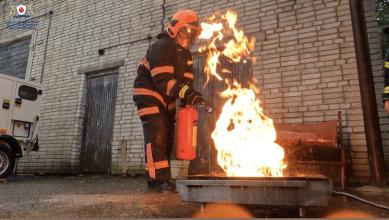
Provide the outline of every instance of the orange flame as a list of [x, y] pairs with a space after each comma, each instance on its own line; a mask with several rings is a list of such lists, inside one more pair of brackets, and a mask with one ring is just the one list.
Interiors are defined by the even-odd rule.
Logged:
[[255, 38], [251, 38], [250, 42], [247, 37], [242, 30], [239, 30], [236, 28], [237, 14], [230, 11], [227, 11], [226, 15], [225, 16], [228, 22], [229, 28], [233, 31], [234, 39], [228, 41], [223, 52], [223, 55], [230, 58], [231, 59], [235, 62], [240, 62], [243, 55], [245, 57], [250, 55], [254, 48], [255, 40]]
[[[230, 60], [234, 62], [240, 62], [242, 58], [250, 58], [251, 53], [254, 48], [255, 38], [251, 38], [251, 40], [249, 40], [242, 30], [237, 29], [236, 24], [237, 19], [237, 15], [235, 12], [228, 10], [225, 15], [219, 16], [214, 15], [207, 20], [213, 23], [208, 23], [204, 22], [200, 24], [203, 30], [198, 39], [203, 39], [210, 40], [210, 43], [207, 45], [208, 51], [205, 69], [204, 70], [207, 75], [207, 80], [205, 86], [209, 81], [211, 75], [215, 76], [218, 80], [222, 80], [223, 78], [219, 72], [218, 68], [220, 65], [219, 59], [221, 54], [230, 59]], [[206, 48], [202, 47], [199, 50], [199, 52], [204, 52]], [[217, 47], [217, 43], [224, 45]], [[229, 41], [225, 44], [224, 41]]]
[[284, 153], [282, 147], [275, 143], [276, 137], [276, 132], [271, 119], [264, 115], [262, 108], [260, 106], [260, 101], [256, 99], [256, 96], [253, 89], [242, 88], [236, 81], [233, 88], [230, 87], [221, 93], [221, 96], [228, 98], [222, 109], [220, 116], [216, 123], [216, 127], [211, 136], [218, 151], [218, 163], [224, 170], [228, 176], [282, 176], [282, 171], [287, 166], [283, 163]]
[[[284, 157], [284, 151], [282, 147], [275, 143], [276, 137], [276, 131], [273, 125], [273, 121], [264, 114], [260, 105], [260, 101], [256, 99], [256, 88], [252, 86], [249, 88], [243, 88], [235, 81], [232, 88], [229, 84], [228, 89], [222, 92], [221, 96], [228, 99], [223, 107], [215, 128], [211, 135], [218, 152], [218, 163], [224, 170], [228, 176], [282, 176], [283, 171], [286, 166], [283, 161]], [[232, 62], [244, 62], [248, 59], [256, 60], [251, 55], [254, 48], [255, 38], [249, 39], [243, 32], [236, 27], [237, 19], [237, 15], [235, 12], [228, 10], [225, 15], [217, 16], [216, 14], [207, 20], [210, 22], [201, 24], [203, 31], [199, 38], [208, 40], [208, 45], [199, 48], [200, 52], [207, 51], [207, 58], [204, 71], [207, 75], [206, 86], [211, 76], [215, 77], [219, 80], [223, 80], [222, 74], [228, 74], [232, 71], [220, 67], [220, 60], [221, 55], [225, 56]]]

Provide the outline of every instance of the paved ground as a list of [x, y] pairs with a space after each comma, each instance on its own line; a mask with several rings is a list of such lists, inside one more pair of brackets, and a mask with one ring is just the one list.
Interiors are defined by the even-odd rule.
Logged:
[[[199, 204], [181, 202], [177, 194], [169, 195], [150, 192], [146, 192], [144, 179], [140, 177], [135, 178], [114, 176], [14, 176], [8, 180], [0, 183], [0, 218], [48, 218], [59, 217], [66, 218], [103, 217], [107, 218], [118, 217], [189, 217], [198, 216], [200, 209]], [[349, 217], [357, 212], [376, 217], [389, 217], [389, 212], [340, 197], [333, 197], [330, 206], [326, 208], [308, 210], [307, 217], [320, 217], [327, 216], [331, 213], [342, 211], [343, 214]], [[296, 211], [285, 209], [265, 209], [255, 206], [233, 207], [215, 204], [206, 207], [205, 214], [211, 216], [235, 215], [261, 217], [296, 217]], [[382, 204], [389, 205], [389, 196], [386, 189], [379, 189], [372, 187], [361, 187], [354, 192]]]

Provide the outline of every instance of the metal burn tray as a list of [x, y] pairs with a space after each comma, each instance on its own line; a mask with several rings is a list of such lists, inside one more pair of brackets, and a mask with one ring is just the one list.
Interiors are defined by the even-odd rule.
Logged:
[[330, 199], [333, 186], [331, 180], [324, 176], [319, 175], [313, 176], [306, 176], [302, 175], [298, 176], [274, 177], [233, 177], [204, 175], [192, 175], [181, 179], [177, 179], [176, 184], [182, 201], [190, 202], [209, 203], [224, 203], [247, 204], [251, 204], [269, 206], [293, 206], [300, 207], [323, 206], [327, 206]]

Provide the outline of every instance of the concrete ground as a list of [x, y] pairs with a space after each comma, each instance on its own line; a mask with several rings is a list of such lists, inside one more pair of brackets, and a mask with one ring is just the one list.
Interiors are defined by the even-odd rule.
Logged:
[[[199, 204], [181, 202], [178, 194], [163, 194], [146, 191], [144, 177], [98, 176], [14, 176], [5, 181], [0, 182], [0, 218], [54, 218], [58, 217], [65, 218], [94, 218], [141, 217], [146, 218], [163, 217], [167, 218], [199, 216], [200, 210]], [[380, 217], [389, 217], [389, 211], [378, 209], [353, 200], [346, 199], [342, 197], [332, 197], [330, 206], [325, 208], [318, 208], [307, 210], [307, 217], [324, 217], [336, 213], [341, 216], [352, 217], [358, 215]], [[264, 217], [297, 217], [296, 209], [274, 208], [266, 208], [255, 206], [231, 206], [219, 204], [213, 204], [205, 207], [203, 214], [212, 217], [243, 216]], [[388, 189], [383, 189], [371, 187], [360, 187], [352, 192], [385, 205], [389, 205], [389, 196]]]

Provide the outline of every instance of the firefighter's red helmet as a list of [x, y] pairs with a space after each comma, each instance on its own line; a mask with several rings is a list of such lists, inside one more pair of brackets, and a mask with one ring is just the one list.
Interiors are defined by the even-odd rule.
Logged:
[[199, 20], [197, 15], [194, 11], [190, 10], [180, 10], [175, 13], [169, 23], [167, 30], [168, 34], [173, 38], [176, 37], [177, 33], [183, 28], [185, 28], [190, 32], [197, 37], [201, 33], [201, 29]]

